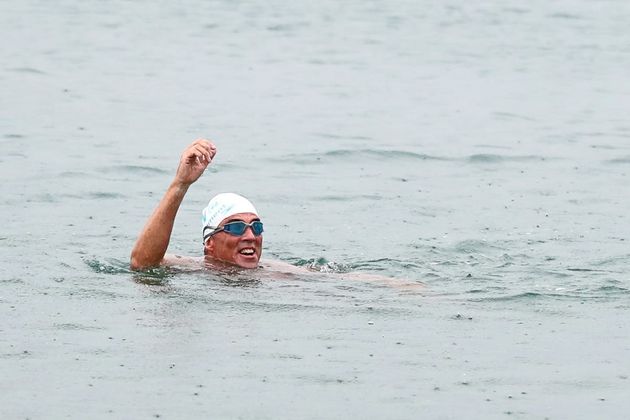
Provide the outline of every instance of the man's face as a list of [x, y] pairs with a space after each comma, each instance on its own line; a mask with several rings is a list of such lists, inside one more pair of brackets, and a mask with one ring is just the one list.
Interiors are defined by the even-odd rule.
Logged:
[[[216, 259], [237, 265], [244, 268], [257, 268], [262, 252], [262, 235], [255, 236], [251, 227], [247, 227], [244, 233], [240, 236], [235, 236], [225, 231], [221, 231], [215, 234], [206, 241], [206, 254]], [[219, 225], [219, 228], [230, 222], [241, 221], [248, 224], [260, 220], [257, 215], [250, 213], [238, 213], [223, 220]]]

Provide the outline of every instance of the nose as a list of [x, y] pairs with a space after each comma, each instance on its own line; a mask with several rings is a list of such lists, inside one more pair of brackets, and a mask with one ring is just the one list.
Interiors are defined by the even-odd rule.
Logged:
[[254, 234], [253, 229], [251, 226], [247, 226], [242, 236], [243, 239], [253, 240], [255, 239], [255, 235]]

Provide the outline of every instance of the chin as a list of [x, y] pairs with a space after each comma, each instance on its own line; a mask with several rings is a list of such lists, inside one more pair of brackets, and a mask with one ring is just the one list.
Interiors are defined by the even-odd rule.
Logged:
[[238, 266], [244, 268], [251, 269], [258, 268], [259, 257], [253, 258], [243, 258], [239, 256], [235, 259], [234, 263]]

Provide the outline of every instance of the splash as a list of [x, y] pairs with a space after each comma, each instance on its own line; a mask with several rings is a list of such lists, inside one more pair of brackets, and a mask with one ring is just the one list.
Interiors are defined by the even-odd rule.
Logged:
[[129, 268], [129, 263], [116, 259], [112, 258], [104, 261], [96, 259], [85, 259], [84, 261], [94, 272], [104, 274], [133, 274], [155, 279], [165, 279], [169, 277], [173, 274], [173, 270], [168, 267], [154, 267], [138, 271], [134, 271]]
[[338, 263], [333, 261], [329, 261], [322, 257], [318, 258], [308, 259], [300, 259], [293, 262], [294, 265], [303, 267], [308, 269], [308, 270], [325, 273], [346, 273], [351, 271], [351, 266], [347, 264]]

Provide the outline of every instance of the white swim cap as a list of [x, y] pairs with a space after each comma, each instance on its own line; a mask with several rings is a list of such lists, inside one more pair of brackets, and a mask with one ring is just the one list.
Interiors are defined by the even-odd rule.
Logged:
[[221, 221], [230, 216], [239, 213], [252, 213], [258, 215], [257, 211], [251, 202], [244, 197], [234, 193], [221, 193], [212, 198], [202, 212], [202, 230], [204, 241], [211, 231], [215, 230]]

